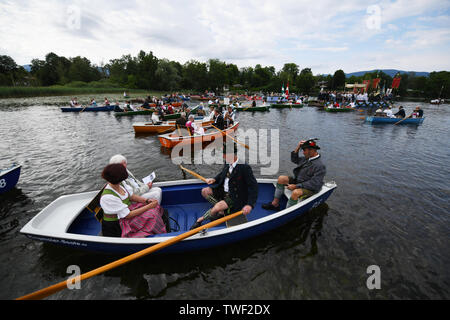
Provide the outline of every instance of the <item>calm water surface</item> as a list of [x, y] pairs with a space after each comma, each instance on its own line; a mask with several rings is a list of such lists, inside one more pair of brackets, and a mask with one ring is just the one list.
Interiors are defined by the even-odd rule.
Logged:
[[[448, 137], [450, 105], [437, 106], [424, 104], [425, 118], [423, 125], [372, 125], [365, 123], [360, 112], [333, 114], [314, 108], [275, 110], [265, 113], [238, 113], [243, 130], [280, 128], [280, 171], [269, 178], [274, 178], [280, 174], [291, 174], [294, 164], [290, 162], [290, 152], [301, 138], [318, 137], [327, 171], [326, 181], [335, 180], [338, 186], [326, 204], [304, 215], [289, 225], [260, 237], [231, 246], [187, 254], [149, 256], [81, 283], [82, 290], [66, 290], [53, 295], [48, 299], [450, 299], [450, 293], [450, 232], [449, 179], [450, 145]], [[112, 155], [119, 153], [127, 156], [130, 170], [139, 178], [155, 170], [159, 181], [184, 179], [183, 174], [161, 147], [155, 136], [135, 136], [131, 123], [149, 119], [144, 116], [117, 119], [112, 113], [62, 113], [58, 106], [64, 106], [69, 97], [17, 99], [0, 100], [0, 168], [8, 167], [14, 162], [22, 164], [22, 173], [16, 189], [0, 198], [0, 299], [12, 299], [62, 281], [69, 276], [66, 272], [68, 265], [79, 265], [84, 273], [120, 257], [94, 254], [59, 247], [30, 240], [18, 231], [43, 208], [61, 195], [97, 190], [103, 185], [99, 174]], [[368, 290], [366, 269], [369, 265], [378, 265], [381, 270], [381, 290]], [[189, 165], [190, 168], [207, 177], [215, 175], [221, 166]], [[254, 165], [255, 176], [267, 178], [259, 173], [262, 165]], [[402, 103], [409, 113], [417, 103]]]

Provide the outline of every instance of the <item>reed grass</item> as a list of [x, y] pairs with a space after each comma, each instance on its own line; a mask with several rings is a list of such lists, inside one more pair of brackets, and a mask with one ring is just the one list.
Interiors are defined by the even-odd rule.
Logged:
[[0, 87], [0, 98], [10, 98], [33, 97], [56, 96], [64, 96], [88, 94], [113, 93], [119, 93], [123, 94], [124, 91], [131, 93], [141, 93], [145, 94], [147, 91], [138, 89], [134, 90], [130, 90], [125, 88], [99, 87], [97, 88], [91, 87], [79, 87], [57, 86], [52, 86], [48, 87]]

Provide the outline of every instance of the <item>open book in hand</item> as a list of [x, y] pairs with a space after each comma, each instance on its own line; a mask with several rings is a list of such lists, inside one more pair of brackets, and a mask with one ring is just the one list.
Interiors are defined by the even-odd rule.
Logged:
[[151, 183], [149, 182], [153, 182], [153, 181], [156, 177], [156, 176], [155, 172], [153, 172], [148, 176], [143, 178], [143, 182], [146, 184]]

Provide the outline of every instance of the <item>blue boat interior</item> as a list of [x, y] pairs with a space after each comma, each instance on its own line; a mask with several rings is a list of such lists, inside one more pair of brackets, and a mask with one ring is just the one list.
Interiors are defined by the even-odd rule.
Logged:
[[[167, 209], [170, 217], [178, 222], [171, 221], [171, 228], [177, 230], [179, 224], [179, 230], [173, 232], [167, 233], [167, 236], [172, 236], [186, 232], [212, 205], [201, 196], [201, 191], [206, 185], [202, 183], [197, 184], [179, 185], [163, 187], [162, 204], [163, 208]], [[94, 216], [89, 210], [85, 209], [80, 214], [69, 227], [68, 232], [71, 233], [96, 236], [100, 234], [101, 230], [101, 226]], [[257, 203], [255, 207], [247, 217], [248, 221], [253, 221], [274, 213], [274, 211], [269, 211], [261, 208], [262, 204], [272, 201], [275, 187], [270, 183], [258, 183], [258, 194]], [[287, 201], [287, 197], [283, 196], [280, 202], [281, 208], [285, 208]], [[226, 228], [225, 223], [209, 230]]]

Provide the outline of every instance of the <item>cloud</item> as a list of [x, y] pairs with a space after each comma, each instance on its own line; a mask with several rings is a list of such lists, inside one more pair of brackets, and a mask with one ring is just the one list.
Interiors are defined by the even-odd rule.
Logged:
[[[339, 1], [325, 0], [321, 1], [287, 0], [281, 2], [253, 0], [209, 0], [169, 0], [165, 1], [147, 0], [122, 1], [116, 0], [76, 0], [68, 2], [53, 0], [32, 2], [5, 0], [0, 3], [0, 44], [2, 52], [6, 52], [20, 64], [28, 64], [32, 58], [42, 58], [50, 51], [70, 58], [81, 54], [97, 64], [127, 54], [136, 55], [140, 50], [151, 51], [157, 57], [184, 62], [193, 59], [205, 62], [209, 59], [216, 58], [242, 67], [255, 65], [274, 66], [279, 70], [286, 62], [293, 62], [303, 67], [318, 66], [314, 73], [334, 73], [333, 68], [348, 70], [367, 66], [373, 69], [381, 67], [375, 64], [414, 62], [408, 69], [423, 68], [433, 65], [448, 68], [447, 59], [442, 58], [450, 43], [448, 30], [449, 14], [449, 1], [389, 0], [362, 2], [357, 0]], [[367, 20], [372, 13], [367, 9], [372, 5], [380, 8], [380, 28], [368, 29]], [[412, 48], [419, 49], [427, 57], [440, 58], [432, 64], [418, 58], [401, 60], [402, 56], [409, 55]], [[422, 50], [423, 46], [435, 51], [434, 56]]]

